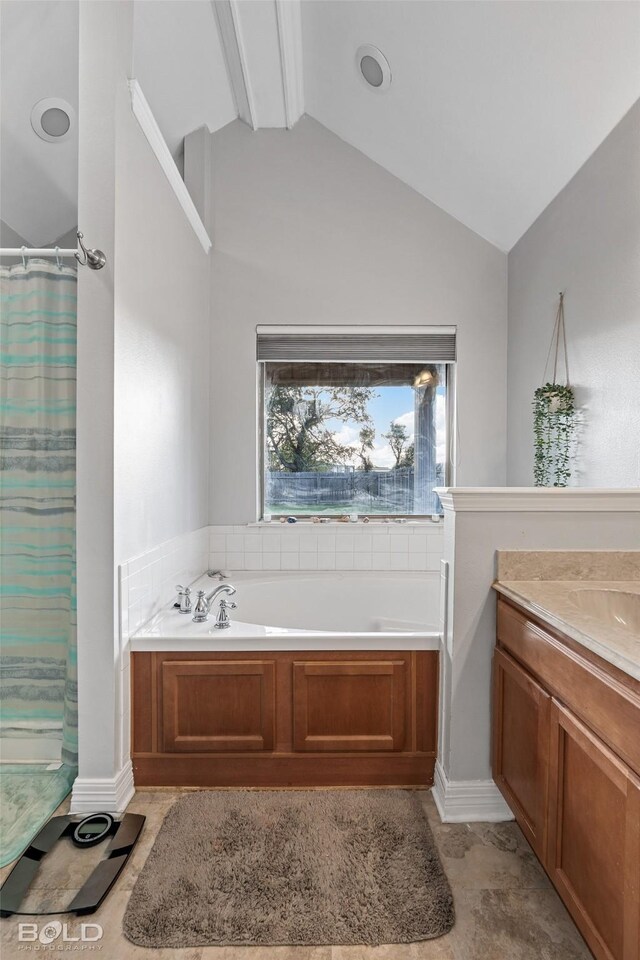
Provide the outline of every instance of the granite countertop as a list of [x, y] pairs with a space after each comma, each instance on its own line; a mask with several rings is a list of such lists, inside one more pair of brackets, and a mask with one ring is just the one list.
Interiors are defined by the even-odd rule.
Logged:
[[640, 636], [625, 627], [617, 625], [585, 612], [578, 607], [572, 594], [576, 591], [589, 590], [619, 591], [640, 595], [640, 580], [551, 579], [498, 579], [493, 586], [496, 591], [519, 605], [548, 624], [636, 679], [640, 680]]

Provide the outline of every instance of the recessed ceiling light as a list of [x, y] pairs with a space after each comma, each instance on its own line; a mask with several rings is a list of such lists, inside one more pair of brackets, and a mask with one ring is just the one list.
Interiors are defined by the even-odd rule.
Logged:
[[37, 102], [31, 111], [31, 124], [34, 131], [40, 138], [48, 142], [60, 142], [66, 139], [71, 135], [75, 122], [75, 112], [72, 106], [66, 101], [59, 98], [46, 98]]
[[383, 53], [376, 47], [370, 44], [363, 44], [356, 50], [356, 64], [359, 74], [368, 87], [380, 91], [388, 89], [391, 82], [391, 71], [389, 63]]

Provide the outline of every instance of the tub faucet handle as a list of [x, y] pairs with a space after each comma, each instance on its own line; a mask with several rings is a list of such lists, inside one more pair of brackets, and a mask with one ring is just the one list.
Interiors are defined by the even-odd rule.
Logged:
[[236, 609], [237, 605], [235, 602], [228, 600], [223, 597], [220, 601], [218, 612], [216, 616], [215, 629], [224, 629], [229, 627], [231, 623], [227, 613], [227, 609]]
[[207, 620], [209, 612], [209, 603], [207, 600], [204, 590], [198, 590], [195, 606], [193, 612], [194, 614], [192, 618], [194, 622], [203, 622]]
[[177, 585], [176, 589], [178, 592], [178, 597], [175, 606], [179, 608], [179, 613], [186, 614], [191, 612], [191, 596], [190, 598], [191, 591], [190, 587], [184, 587], [181, 585]]

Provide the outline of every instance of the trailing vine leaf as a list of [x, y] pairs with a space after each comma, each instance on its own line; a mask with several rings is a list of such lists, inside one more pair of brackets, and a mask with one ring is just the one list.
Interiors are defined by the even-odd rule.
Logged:
[[566, 487], [571, 476], [571, 461], [573, 456], [577, 415], [573, 391], [570, 386], [549, 382], [535, 390], [533, 405], [534, 409], [534, 482], [536, 486]]

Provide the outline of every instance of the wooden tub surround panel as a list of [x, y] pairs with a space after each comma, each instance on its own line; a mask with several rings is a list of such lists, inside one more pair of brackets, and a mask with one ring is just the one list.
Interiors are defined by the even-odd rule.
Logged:
[[437, 732], [438, 651], [322, 651], [318, 652], [266, 652], [258, 656], [238, 653], [133, 653], [132, 658], [132, 748], [135, 782], [141, 786], [255, 786], [430, 785], [433, 781]]

